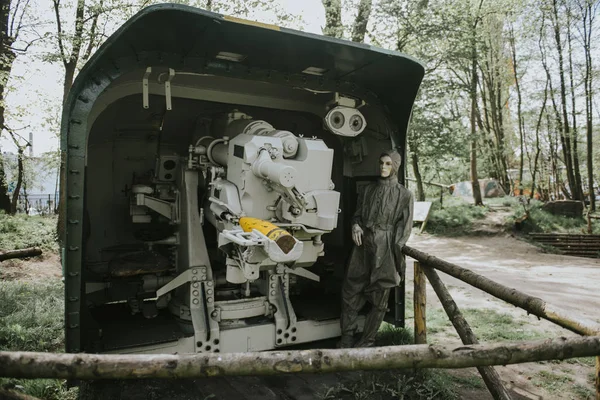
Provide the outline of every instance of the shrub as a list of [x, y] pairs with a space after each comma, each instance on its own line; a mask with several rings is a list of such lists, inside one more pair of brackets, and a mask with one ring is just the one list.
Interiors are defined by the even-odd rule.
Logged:
[[461, 199], [457, 198], [451, 198], [445, 202], [444, 209], [440, 208], [439, 201], [433, 204], [426, 227], [426, 231], [436, 234], [441, 234], [464, 235], [468, 234], [472, 231], [474, 221], [483, 219], [489, 210], [487, 207], [481, 207], [472, 205], [467, 203]]
[[[544, 203], [537, 201], [532, 201], [529, 205], [525, 205], [525, 208], [522, 204], [513, 206], [513, 214], [509, 219], [512, 224], [517, 223], [520, 231], [527, 233], [531, 232], [540, 233], [580, 233], [587, 232], [587, 221], [583, 218], [573, 218], [559, 215], [555, 215], [542, 209]], [[600, 223], [596, 220], [592, 220], [592, 229], [594, 233], [600, 232]], [[527, 219], [522, 220], [526, 212], [525, 209], [529, 210], [529, 215]]]

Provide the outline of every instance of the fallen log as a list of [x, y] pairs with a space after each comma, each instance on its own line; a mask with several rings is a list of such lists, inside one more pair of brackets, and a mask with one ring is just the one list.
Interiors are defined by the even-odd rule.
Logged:
[[91, 379], [185, 378], [197, 378], [230, 375], [271, 375], [291, 373], [324, 373], [357, 370], [410, 369], [421, 368], [462, 368], [495, 365], [502, 365], [600, 355], [600, 336], [560, 338], [524, 342], [466, 346], [416, 345], [392, 346], [373, 348], [334, 349], [257, 352], [166, 355], [114, 355], [19, 352], [0, 352], [0, 376], [19, 378]]
[[[480, 343], [444, 284], [435, 270], [429, 267], [421, 266], [430, 283], [437, 295], [444, 309], [462, 341], [464, 345], [477, 344]], [[479, 366], [477, 368], [493, 398], [496, 400], [511, 400], [511, 396], [504, 386], [496, 370], [491, 366]]]
[[42, 255], [42, 250], [38, 248], [33, 247], [29, 248], [16, 250], [0, 251], [0, 262], [10, 259], [19, 258], [27, 258]]
[[546, 319], [562, 327], [582, 335], [596, 335], [600, 334], [600, 326], [596, 325], [589, 321], [578, 320], [570, 313], [549, 304], [540, 298], [528, 295], [516, 289], [505, 286], [472, 271], [430, 255], [408, 246], [404, 246], [403, 253], [417, 260], [423, 265], [428, 266], [452, 276], [481, 290], [498, 298], [523, 309], [530, 313], [542, 318]]

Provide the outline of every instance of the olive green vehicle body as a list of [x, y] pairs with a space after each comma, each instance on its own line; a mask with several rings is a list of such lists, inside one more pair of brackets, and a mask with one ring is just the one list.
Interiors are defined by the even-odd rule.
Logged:
[[[331, 180], [340, 194], [336, 228], [323, 236], [324, 249], [314, 266], [305, 266], [322, 278], [318, 284], [310, 285], [300, 276], [281, 283], [281, 291], [289, 290], [284, 315], [289, 329], [292, 306], [297, 314], [298, 344], [335, 336], [339, 319], [339, 295], [345, 264], [352, 247], [349, 226], [360, 184], [376, 178], [380, 152], [393, 147], [405, 154], [406, 134], [413, 104], [424, 73], [423, 65], [406, 55], [366, 45], [235, 19], [183, 5], [166, 4], [148, 7], [129, 20], [101, 46], [78, 75], [63, 110], [61, 144], [64, 164], [62, 217], [62, 257], [65, 286], [65, 322], [67, 352], [177, 352], [262, 350], [292, 344], [288, 339], [277, 343], [272, 314], [243, 321], [228, 319], [229, 328], [209, 320], [217, 309], [196, 309], [213, 347], [198, 342], [199, 328], [189, 318], [182, 322], [192, 328], [185, 330], [171, 308], [156, 309], [157, 290], [189, 272], [188, 280], [172, 290], [187, 297], [193, 290], [193, 273], [210, 270], [202, 283], [201, 304], [219, 283], [220, 264], [214, 227], [202, 219], [204, 211], [182, 208], [173, 203], [198, 195], [202, 203], [203, 178], [194, 178], [186, 165], [193, 144], [205, 134], [212, 134], [224, 116], [244, 114], [295, 134], [300, 142], [314, 138], [314, 144], [333, 148]], [[170, 182], [178, 199], [155, 203], [175, 207], [189, 225], [174, 237], [182, 243], [159, 244], [179, 227], [174, 222], [143, 225], [151, 229], [139, 230], [132, 220], [133, 216], [132, 195], [133, 181], [148, 171], [158, 174], [157, 160], [173, 159], [182, 178]], [[336, 95], [356, 99], [368, 127], [357, 137], [336, 136], [323, 127], [326, 107]], [[137, 251], [144, 242], [153, 244], [164, 267], [149, 266], [147, 270], [137, 258], [134, 263], [143, 270], [120, 273], [111, 258], [120, 252]], [[404, 291], [400, 287], [390, 301], [391, 321], [403, 325]], [[180, 311], [193, 314], [192, 297]], [[170, 231], [161, 236], [152, 226]], [[156, 213], [150, 212], [147, 220], [157, 221]], [[184, 245], [186, 254], [176, 249]], [[160, 264], [154, 257], [148, 263]]]

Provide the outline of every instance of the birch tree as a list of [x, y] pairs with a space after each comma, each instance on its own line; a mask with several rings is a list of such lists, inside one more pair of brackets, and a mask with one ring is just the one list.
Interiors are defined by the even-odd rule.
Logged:
[[[0, 132], [6, 130], [6, 106], [5, 102], [8, 89], [8, 81], [11, 74], [14, 62], [17, 56], [26, 52], [29, 48], [38, 38], [31, 39], [26, 42], [21, 40], [24, 31], [33, 26], [33, 22], [28, 12], [29, 0], [0, 0]], [[8, 195], [8, 191], [4, 163], [0, 156], [0, 209], [8, 213], [12, 212], [12, 203]]]

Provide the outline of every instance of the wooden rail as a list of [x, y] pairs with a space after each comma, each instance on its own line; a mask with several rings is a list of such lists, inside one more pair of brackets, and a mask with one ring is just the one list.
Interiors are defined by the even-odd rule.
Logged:
[[[477, 339], [461, 312], [435, 270], [439, 270], [483, 291], [491, 295], [523, 309], [528, 312], [581, 335], [595, 336], [600, 335], [600, 326], [576, 317], [569, 313], [548, 304], [542, 299], [529, 295], [491, 280], [477, 273], [440, 259], [405, 245], [402, 252], [415, 259], [415, 293], [414, 301], [415, 327], [415, 344], [422, 337], [426, 337], [426, 332], [417, 332], [417, 325], [422, 326], [426, 329], [426, 321], [417, 323], [417, 318], [422, 319], [426, 313], [422, 308], [422, 304], [417, 302], [417, 298], [423, 296], [416, 293], [424, 292], [421, 274], [425, 274], [441, 302], [444, 309], [464, 344], [478, 343]], [[479, 366], [478, 370], [494, 399], [511, 399], [510, 395], [503, 385], [496, 371], [491, 367], [483, 367]], [[596, 357], [595, 376], [596, 400], [600, 400], [600, 354]]]
[[89, 380], [108, 379], [173, 378], [197, 378], [217, 376], [250, 375], [272, 375], [292, 373], [325, 373], [358, 370], [372, 370], [442, 368], [452, 369], [496, 365], [502, 365], [600, 355], [600, 336], [594, 337], [559, 338], [524, 342], [464, 346], [420, 345], [390, 346], [371, 348], [327, 349], [233, 353], [134, 355], [115, 355], [18, 352], [0, 352], [0, 377], [75, 379]]
[[530, 313], [554, 323], [573, 332], [583, 335], [597, 335], [600, 331], [600, 326], [594, 324], [589, 321], [574, 317], [571, 313], [549, 304], [540, 298], [528, 295], [522, 292], [493, 281], [477, 273], [440, 259], [406, 245], [402, 251], [407, 255], [417, 260], [422, 264], [443, 272], [498, 298], [525, 310]]

